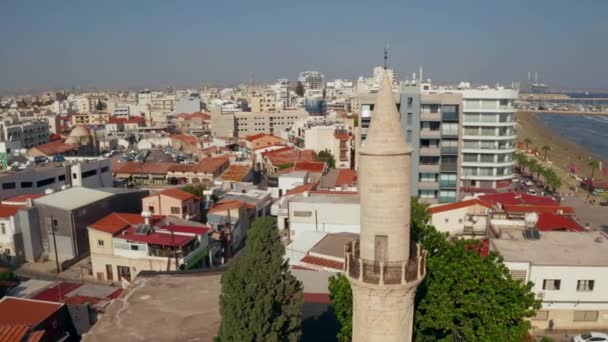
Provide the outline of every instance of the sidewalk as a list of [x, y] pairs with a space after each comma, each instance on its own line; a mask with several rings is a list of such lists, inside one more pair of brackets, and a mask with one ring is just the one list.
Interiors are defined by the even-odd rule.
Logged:
[[591, 330], [557, 330], [549, 331], [545, 329], [537, 329], [531, 331], [532, 336], [536, 338], [537, 341], [540, 341], [542, 337], [546, 336], [552, 338], [554, 342], [571, 342], [573, 337], [585, 333], [587, 333]]

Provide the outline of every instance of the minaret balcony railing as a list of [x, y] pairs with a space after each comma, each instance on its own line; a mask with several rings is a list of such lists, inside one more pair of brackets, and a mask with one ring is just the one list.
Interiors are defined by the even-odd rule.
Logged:
[[365, 283], [381, 285], [396, 285], [414, 282], [424, 277], [426, 273], [425, 266], [426, 252], [417, 244], [412, 244], [410, 260], [404, 261], [394, 261], [384, 262], [364, 259], [360, 258], [359, 241], [357, 240], [349, 243], [345, 246], [345, 257], [344, 270], [347, 275], [352, 278]]

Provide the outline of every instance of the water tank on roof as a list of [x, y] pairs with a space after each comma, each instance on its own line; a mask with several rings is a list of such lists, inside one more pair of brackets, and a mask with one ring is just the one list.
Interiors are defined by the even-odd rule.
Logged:
[[539, 218], [537, 213], [527, 213], [524, 219], [526, 228], [536, 228], [538, 221]]

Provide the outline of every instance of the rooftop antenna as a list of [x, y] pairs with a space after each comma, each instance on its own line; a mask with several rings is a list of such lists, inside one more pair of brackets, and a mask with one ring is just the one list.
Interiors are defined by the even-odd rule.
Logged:
[[387, 43], [384, 50], [384, 70], [387, 70], [388, 66], [388, 54], [389, 44]]
[[539, 84], [538, 83], [538, 72], [535, 72], [535, 83]]
[[421, 83], [423, 80], [423, 68], [421, 67], [419, 67], [419, 77]]

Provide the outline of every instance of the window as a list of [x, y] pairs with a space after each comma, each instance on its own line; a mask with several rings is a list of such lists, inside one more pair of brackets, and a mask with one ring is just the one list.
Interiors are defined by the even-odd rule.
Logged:
[[586, 292], [588, 292], [593, 291], [594, 287], [594, 280], [578, 280], [577, 283], [577, 291]]
[[532, 317], [531, 320], [541, 321], [545, 321], [549, 318], [548, 317], [549, 312], [548, 311], [540, 310], [536, 312], [536, 316]]
[[44, 179], [37, 182], [36, 185], [38, 187], [45, 186], [51, 184], [55, 182], [55, 178], [53, 177], [45, 179]]
[[526, 276], [526, 270], [511, 270], [511, 278], [514, 280], [525, 282]]
[[171, 214], [180, 214], [180, 208], [178, 207], [171, 207]]
[[33, 182], [21, 182], [21, 188], [29, 188], [33, 187]]
[[97, 174], [97, 170], [93, 169], [95, 170], [92, 170], [85, 172], [82, 173], [82, 178], [87, 178], [93, 176]]
[[310, 211], [294, 211], [293, 214], [293, 216], [298, 217], [310, 217], [312, 216], [312, 212]]
[[6, 224], [2, 223], [0, 224], [0, 228], [2, 235], [5, 235], [6, 234], [6, 230], [5, 225]]
[[100, 239], [98, 239], [97, 242], [98, 247], [104, 247], [104, 240]]
[[15, 189], [16, 187], [16, 183], [14, 182], [6, 182], [8, 183], [3, 183], [2, 185], [2, 189]]
[[130, 245], [130, 249], [134, 251], [138, 251], [139, 250], [139, 246], [137, 245]]
[[102, 173], [105, 173], [109, 171], [109, 167], [102, 167], [101, 170]]
[[58, 181], [65, 181], [66, 177], [65, 175], [59, 175], [58, 177]]
[[584, 321], [588, 322], [597, 321], [598, 317], [598, 311], [575, 311], [573, 316], [573, 321], [577, 322], [578, 321]]
[[557, 279], [545, 279], [543, 282], [543, 290], [560, 290], [561, 284], [561, 280]]

